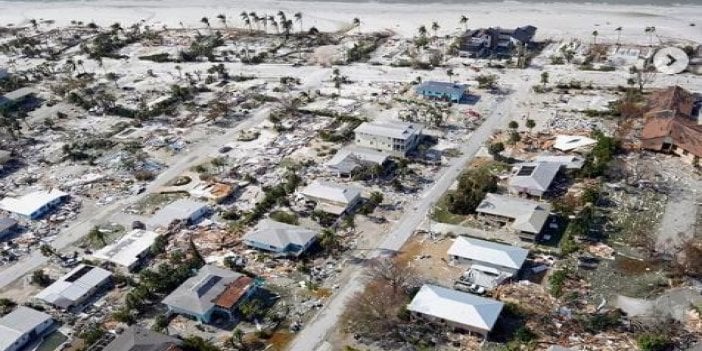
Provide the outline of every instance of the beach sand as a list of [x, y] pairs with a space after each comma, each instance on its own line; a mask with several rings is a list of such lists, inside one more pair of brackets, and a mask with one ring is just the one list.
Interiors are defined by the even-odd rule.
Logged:
[[[645, 5], [614, 5], [558, 3], [526, 3], [512, 2], [468, 4], [464, 5], [435, 3], [417, 4], [385, 4], [369, 2], [354, 3], [348, 2], [278, 1], [254, 1], [231, 0], [226, 2], [212, 0], [122, 1], [97, 0], [85, 2], [60, 1], [56, 2], [0, 2], [0, 24], [26, 25], [29, 19], [54, 20], [56, 25], [66, 25], [73, 20], [107, 25], [118, 22], [125, 26], [142, 20], [154, 27], [181, 27], [202, 27], [201, 18], [207, 16], [213, 27], [221, 27], [222, 23], [215, 17], [219, 14], [226, 14], [230, 28], [243, 26], [239, 14], [243, 11], [274, 15], [281, 9], [290, 16], [298, 11], [303, 13], [303, 27], [308, 28], [314, 26], [321, 30], [337, 30], [349, 27], [353, 18], [358, 17], [362, 22], [361, 31], [390, 29], [404, 36], [414, 36], [419, 26], [424, 24], [429, 30], [433, 21], [440, 23], [439, 35], [454, 33], [462, 28], [458, 21], [461, 14], [469, 17], [468, 27], [502, 26], [511, 27], [531, 24], [539, 28], [538, 37], [544, 39], [590, 38], [593, 30], [599, 31], [598, 41], [615, 41], [617, 36], [614, 28], [623, 26], [622, 42], [648, 44], [648, 36], [644, 32], [645, 26], [655, 26], [657, 35], [662, 39], [685, 39], [702, 42], [702, 5], [659, 6]], [[294, 29], [299, 30], [300, 24], [295, 22]]]

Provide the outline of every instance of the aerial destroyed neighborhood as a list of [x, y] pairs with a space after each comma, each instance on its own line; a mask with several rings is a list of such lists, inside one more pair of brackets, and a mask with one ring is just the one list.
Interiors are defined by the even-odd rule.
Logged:
[[601, 23], [586, 37], [544, 35], [531, 23], [506, 28], [496, 15], [491, 26], [475, 27], [468, 8], [449, 22], [417, 23], [413, 36], [365, 25], [365, 19], [336, 14], [340, 29], [316, 28], [306, 12], [230, 10], [171, 26], [143, 21], [104, 23], [81, 20], [60, 23], [48, 18], [28, 18], [18, 23], [0, 22], [0, 351], [39, 350], [138, 351], [297, 350], [702, 350], [702, 178], [699, 167], [702, 154], [702, 37], [681, 37], [657, 32], [654, 19], [635, 28]]

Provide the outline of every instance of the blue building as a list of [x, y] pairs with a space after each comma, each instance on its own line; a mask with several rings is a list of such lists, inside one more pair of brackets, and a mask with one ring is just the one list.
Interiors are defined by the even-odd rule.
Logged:
[[456, 103], [460, 103], [463, 99], [468, 89], [467, 85], [461, 84], [457, 84], [445, 82], [428, 81], [421, 84], [416, 88], [416, 92], [429, 99], [449, 101]]

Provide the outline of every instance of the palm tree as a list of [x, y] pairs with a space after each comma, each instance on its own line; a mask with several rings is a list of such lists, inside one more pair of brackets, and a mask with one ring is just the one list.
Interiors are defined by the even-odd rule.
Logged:
[[656, 30], [656, 27], [654, 26], [648, 26], [650, 27], [645, 27], [645, 33], [648, 33], [649, 35], [649, 46], [652, 46], [652, 38]]
[[377, 205], [383, 202], [384, 197], [382, 193], [378, 191], [371, 192], [369, 200], [373, 203]]
[[421, 37], [425, 37], [427, 33], [427, 30], [425, 26], [423, 25], [422, 25], [418, 28], [418, 32], [420, 36]]
[[223, 25], [226, 29], [227, 28], [226, 17], [224, 14], [219, 14], [217, 17]]
[[256, 12], [254, 11], [252, 11], [248, 13], [250, 21], [257, 24], [257, 30], [258, 28], [258, 17]]
[[452, 77], [454, 74], [453, 70], [451, 69], [447, 69], [446, 73], [449, 79], [450, 82], [452, 78]]
[[466, 29], [467, 31], [467, 24], [468, 20], [469, 20], [467, 16], [463, 15], [460, 18], [460, 24], [463, 25], [465, 31]]
[[260, 20], [263, 24], [265, 34], [266, 32], [267, 34], [267, 30], [268, 24], [269, 16], [265, 15], [261, 17]]
[[288, 38], [292, 29], [293, 23], [293, 21], [291, 20], [286, 20], [286, 21], [282, 23], [283, 28], [286, 40]]
[[202, 17], [200, 21], [201, 22], [207, 26], [209, 29], [210, 25], [209, 20], [207, 17]]
[[434, 37], [438, 38], [438, 30], [440, 29], [440, 25], [436, 21], [432, 23], [432, 27], [431, 27], [434, 32]]
[[36, 20], [37, 19], [30, 19], [29, 21], [35, 31], [38, 27], [38, 24]]
[[527, 119], [526, 122], [526, 126], [529, 130], [530, 134], [532, 130], [536, 125], [535, 121], [532, 119]]
[[287, 21], [287, 18], [284, 12], [282, 10], [278, 12], [277, 15], [279, 18], [279, 23], [283, 24], [283, 23]]
[[619, 46], [620, 44], [621, 32], [623, 28], [620, 26], [616, 28], [615, 27], [615, 32], [616, 31], [618, 35], [616, 45]]
[[244, 11], [243, 10], [240, 14], [240, 17], [242, 21], [243, 22], [245, 27], [250, 25], [248, 13]]
[[102, 244], [103, 246], [107, 245], [107, 243], [105, 235], [100, 229], [98, 226], [94, 226], [89, 232], [87, 236], [88, 240], [89, 240], [95, 244], [95, 243]]
[[593, 40], [593, 45], [596, 45], [597, 44], [596, 39], [597, 41], [597, 37], [599, 34], [597, 30], [596, 30], [592, 32]]
[[252, 27], [250, 18], [247, 17], [244, 21], [245, 27], [246, 25], [249, 29], [249, 31], [252, 31]]
[[243, 343], [243, 338], [244, 334], [242, 330], [238, 328], [237, 328], [233, 331], [232, 335], [232, 339], [233, 343], [235, 343], [236, 346], [234, 347], [238, 347], [242, 345]]
[[271, 16], [270, 22], [271, 20], [271, 26], [273, 26], [276, 32], [276, 34], [278, 34], [280, 33], [280, 29], [277, 21]]
[[353, 18], [353, 24], [358, 30], [359, 35], [361, 32], [360, 28], [361, 22], [359, 18], [358, 17], [354, 17], [356, 18]]
[[302, 23], [303, 16], [301, 12], [298, 12], [294, 14], [295, 21], [300, 23], [300, 33], [304, 32], [303, 31], [303, 21]]
[[549, 73], [547, 72], [542, 72], [541, 75], [541, 82], [543, 85], [545, 87], [549, 80]]
[[109, 80], [113, 81], [113, 84], [114, 82], [116, 88], [120, 88], [119, 87], [117, 83], [119, 77], [116, 73], [112, 72], [108, 72], [105, 77]]
[[40, 247], [40, 252], [43, 256], [48, 257], [52, 257], [50, 256], [56, 255], [56, 251], [50, 245], [46, 244], [42, 244]]
[[325, 228], [320, 233], [319, 243], [325, 251], [325, 252], [329, 253], [337, 249], [339, 245], [339, 241], [337, 236], [333, 229]]

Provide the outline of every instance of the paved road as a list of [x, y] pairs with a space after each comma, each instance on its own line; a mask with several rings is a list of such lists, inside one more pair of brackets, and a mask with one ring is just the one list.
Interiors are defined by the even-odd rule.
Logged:
[[[469, 138], [468, 142], [461, 147], [462, 155], [451, 160], [434, 184], [422, 193], [417, 203], [397, 221], [392, 231], [376, 250], [370, 252], [367, 258], [390, 254], [399, 250], [424, 220], [428, 212], [442, 195], [446, 192], [469, 162], [473, 159], [481, 146], [485, 143], [495, 130], [504, 128], [511, 119], [511, 111], [517, 101], [521, 100], [529, 91], [531, 85], [524, 84], [513, 87], [517, 90], [491, 108], [492, 112], [486, 120]], [[329, 348], [325, 341], [335, 328], [346, 306], [346, 301], [356, 293], [362, 291], [366, 282], [363, 268], [359, 266], [349, 266], [350, 271], [348, 283], [344, 284], [340, 289], [294, 339], [289, 348], [290, 351], [299, 351], [320, 350]], [[539, 74], [535, 71], [528, 71], [533, 80]]]

